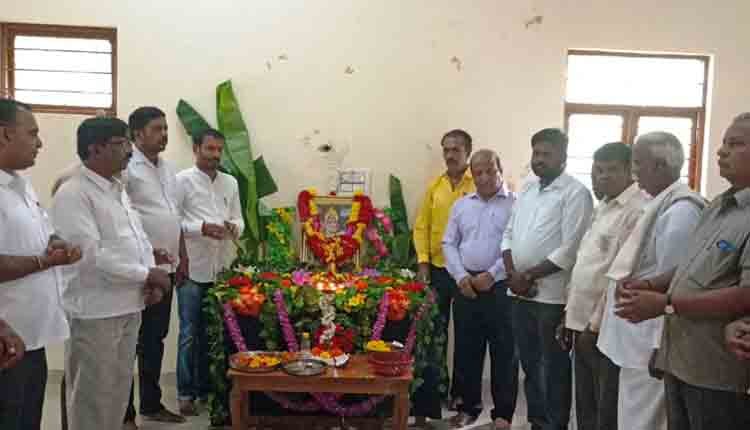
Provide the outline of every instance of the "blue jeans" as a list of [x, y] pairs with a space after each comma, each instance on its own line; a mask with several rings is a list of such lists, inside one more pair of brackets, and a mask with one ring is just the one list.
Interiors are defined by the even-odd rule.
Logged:
[[564, 305], [547, 304], [513, 298], [512, 313], [512, 322], [515, 341], [518, 347], [520, 362], [526, 376], [524, 385], [528, 406], [528, 417], [532, 430], [560, 430], [567, 429], [570, 416], [572, 397], [572, 382], [571, 361], [568, 353], [561, 348], [555, 338], [555, 330], [563, 317]]
[[208, 342], [206, 334], [206, 327], [202, 309], [206, 290], [211, 287], [212, 283], [199, 283], [187, 279], [182, 285], [176, 288], [178, 300], [179, 322], [180, 328], [178, 342], [177, 375], [177, 392], [179, 400], [192, 400], [206, 398], [210, 389], [209, 384]]

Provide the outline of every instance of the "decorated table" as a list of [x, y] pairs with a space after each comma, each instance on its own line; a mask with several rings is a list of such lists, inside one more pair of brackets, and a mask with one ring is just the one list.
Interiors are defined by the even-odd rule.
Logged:
[[[251, 422], [248, 391], [297, 392], [316, 392], [315, 396], [321, 398], [325, 396], [335, 400], [335, 393], [356, 393], [369, 395], [374, 394], [379, 396], [390, 395], [395, 397], [393, 404], [393, 430], [406, 430], [409, 410], [409, 387], [412, 380], [411, 372], [396, 377], [384, 377], [373, 374], [365, 355], [358, 354], [352, 356], [351, 361], [347, 366], [341, 369], [334, 368], [321, 375], [302, 378], [289, 375], [279, 370], [269, 373], [246, 373], [230, 369], [228, 376], [233, 382], [231, 398], [233, 430], [246, 430]], [[252, 424], [263, 425], [256, 419]], [[325, 400], [321, 403], [328, 405], [330, 400]]]
[[[390, 413], [384, 394], [395, 395], [394, 420], [407, 418], [410, 392], [412, 413], [439, 418], [441, 400], [445, 394], [446, 376], [440, 351], [445, 340], [437, 326], [440, 322], [433, 291], [415, 278], [415, 274], [393, 257], [397, 239], [389, 213], [375, 209], [366, 196], [358, 195], [348, 199], [318, 199], [311, 191], [302, 191], [295, 209], [274, 209], [266, 219], [264, 227], [267, 232], [263, 259], [254, 259], [245, 264], [241, 255], [231, 270], [225, 271], [206, 297], [205, 306], [210, 344], [211, 391], [209, 407], [212, 423], [225, 423], [228, 415], [230, 385], [235, 383], [232, 395], [233, 419], [253, 415], [329, 415], [337, 417], [382, 417]], [[228, 370], [227, 359], [233, 353], [252, 350], [299, 352], [303, 333], [309, 334], [313, 354], [321, 358], [351, 356], [351, 363], [342, 369], [328, 370], [327, 376], [310, 379], [275, 373], [242, 377], [240, 371]], [[414, 359], [413, 369], [395, 382], [369, 372], [361, 357], [369, 341], [396, 340], [404, 345], [404, 352]], [[328, 203], [328, 210], [320, 209], [315, 201]], [[346, 210], [336, 213], [337, 203]], [[247, 391], [259, 392], [248, 396]]]

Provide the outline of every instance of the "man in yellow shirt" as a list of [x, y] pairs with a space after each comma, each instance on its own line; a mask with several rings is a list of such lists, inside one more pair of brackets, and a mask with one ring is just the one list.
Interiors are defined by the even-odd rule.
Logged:
[[[439, 330], [447, 338], [452, 298], [457, 288], [455, 282], [446, 269], [441, 244], [452, 206], [456, 200], [476, 190], [468, 166], [468, 159], [472, 150], [472, 138], [465, 130], [456, 129], [445, 134], [441, 141], [446, 171], [431, 182], [418, 212], [414, 228], [413, 235], [419, 266], [419, 276], [421, 280], [429, 283], [437, 294], [437, 301], [442, 319]], [[453, 374], [453, 387], [462, 380], [454, 365]], [[455, 390], [451, 389], [451, 395], [455, 395]], [[453, 398], [454, 403], [461, 400]], [[447, 351], [440, 352], [445, 356]]]

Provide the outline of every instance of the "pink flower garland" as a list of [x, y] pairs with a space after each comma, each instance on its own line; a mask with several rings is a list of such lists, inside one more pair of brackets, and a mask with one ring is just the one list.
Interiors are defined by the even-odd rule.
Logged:
[[[380, 403], [384, 400], [386, 396], [372, 396], [366, 400], [349, 406], [344, 406], [339, 403], [337, 395], [330, 393], [311, 393], [313, 399], [302, 402], [295, 402], [283, 394], [272, 392], [265, 392], [269, 397], [287, 409], [303, 412], [316, 412], [322, 409], [334, 415], [346, 417], [362, 416], [368, 414]], [[274, 303], [276, 304], [279, 320], [289, 351], [295, 352], [299, 350], [299, 346], [286, 307], [281, 290], [277, 289], [274, 293]], [[231, 337], [238, 351], [248, 351], [231, 305], [227, 302], [224, 306], [224, 319]], [[434, 294], [428, 288], [427, 298], [413, 318], [406, 341], [405, 348], [406, 352], [410, 354], [415, 344], [417, 323], [424, 315], [434, 300]], [[372, 333], [372, 340], [380, 340], [385, 326], [388, 307], [388, 294], [384, 293], [380, 303], [378, 314]]]
[[223, 305], [225, 322], [231, 338], [236, 347], [238, 352], [242, 352], [247, 351], [247, 348], [236, 318], [236, 315], [230, 303], [228, 302]]

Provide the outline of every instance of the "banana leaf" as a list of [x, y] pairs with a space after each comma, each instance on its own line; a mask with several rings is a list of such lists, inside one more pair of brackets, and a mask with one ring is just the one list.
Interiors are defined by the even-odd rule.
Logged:
[[393, 175], [389, 175], [389, 186], [390, 204], [392, 211], [392, 222], [393, 222], [396, 235], [399, 235], [410, 232], [408, 222], [407, 213], [402, 190], [401, 181]]
[[[177, 110], [178, 117], [189, 136], [193, 137], [202, 131], [213, 127], [187, 102], [181, 99], [178, 103]], [[237, 169], [232, 163], [227, 153], [225, 148], [222, 154], [221, 161], [221, 170], [231, 175], [236, 177]]]
[[257, 241], [260, 237], [258, 214], [258, 197], [255, 170], [250, 144], [249, 134], [241, 113], [230, 81], [225, 81], [217, 86], [216, 92], [217, 112], [217, 119], [219, 130], [225, 135], [225, 148], [229, 158], [238, 170], [245, 182], [246, 202], [243, 208], [245, 213], [246, 225], [251, 237]]
[[256, 188], [259, 199], [272, 194], [273, 194], [279, 190], [269, 171], [262, 156], [254, 160], [256, 180]]

